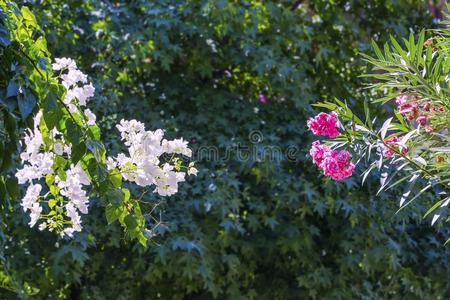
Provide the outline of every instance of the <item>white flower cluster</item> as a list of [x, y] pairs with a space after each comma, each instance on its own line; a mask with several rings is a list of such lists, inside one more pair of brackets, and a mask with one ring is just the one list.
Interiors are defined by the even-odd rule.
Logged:
[[[89, 199], [86, 192], [83, 188], [91, 183], [88, 176], [79, 164], [67, 166], [67, 160], [71, 159], [72, 145], [66, 142], [62, 133], [55, 128], [43, 137], [44, 132], [40, 130], [42, 114], [41, 110], [34, 118], [34, 127], [26, 131], [22, 146], [26, 149], [19, 155], [24, 166], [16, 172], [19, 184], [28, 184], [27, 190], [21, 204], [25, 212], [30, 211], [30, 228], [40, 221], [39, 230], [56, 231], [62, 235], [72, 237], [74, 233], [82, 230], [80, 214], [88, 214]], [[192, 156], [192, 152], [182, 138], [169, 141], [163, 138], [163, 130], [146, 131], [144, 124], [135, 120], [128, 121], [122, 120], [117, 126], [128, 149], [128, 155], [122, 153], [114, 158], [108, 158], [108, 170], [118, 170], [122, 175], [124, 179], [142, 186], [156, 185], [155, 192], [163, 196], [172, 195], [178, 191], [178, 183], [185, 180], [186, 173], [181, 171], [182, 167], [187, 170], [187, 175], [196, 175], [197, 171], [191, 162], [186, 168], [176, 155]], [[59, 71], [59, 77], [61, 84], [68, 90], [63, 100], [64, 104], [71, 114], [78, 114], [84, 117], [86, 125], [95, 125], [96, 117], [90, 110], [85, 107], [89, 99], [94, 93], [94, 88], [87, 80], [87, 76], [77, 69], [76, 62], [68, 58], [57, 58], [52, 66], [55, 71]], [[42, 212], [50, 210], [47, 214]]]
[[24, 140], [22, 145], [26, 146], [26, 150], [19, 155], [24, 164], [23, 168], [18, 170], [16, 174], [19, 184], [23, 184], [27, 182], [32, 182], [32, 180], [40, 178], [48, 174], [53, 172], [53, 157], [52, 153], [40, 151], [43, 144], [43, 138], [38, 126], [42, 115], [40, 111], [34, 118], [34, 126], [33, 130], [29, 129], [25, 132]]
[[[26, 149], [20, 155], [24, 167], [16, 172], [19, 184], [29, 184], [26, 194], [21, 204], [25, 212], [30, 211], [31, 220], [28, 224], [32, 227], [41, 219], [46, 220], [39, 225], [40, 230], [47, 228], [52, 231], [56, 228], [62, 228], [61, 234], [71, 236], [76, 232], [81, 231], [81, 219], [79, 213], [87, 214], [89, 200], [83, 187], [90, 184], [89, 178], [79, 164], [69, 166], [64, 180], [54, 172], [54, 160], [56, 156], [66, 156], [70, 158], [71, 152], [71, 145], [65, 142], [62, 134], [54, 128], [50, 133], [52, 145], [50, 150], [44, 152], [44, 141], [39, 128], [42, 112], [38, 112], [34, 119], [34, 130], [29, 129], [25, 134], [23, 145]], [[86, 105], [89, 98], [93, 96], [95, 90], [91, 83], [88, 83], [86, 75], [77, 69], [75, 61], [69, 58], [57, 58], [52, 66], [54, 70], [60, 72], [59, 76], [62, 85], [66, 88], [67, 92], [63, 101], [71, 113], [77, 113], [84, 114], [87, 125], [94, 125], [97, 117], [88, 109], [80, 110]], [[60, 204], [65, 218], [62, 224], [56, 224], [54, 218], [41, 214], [43, 209], [41, 203], [51, 202]], [[53, 199], [46, 200], [50, 193], [41, 196], [42, 186], [39, 182], [51, 173], [59, 195]]]
[[[54, 174], [54, 160], [57, 155], [64, 156], [62, 155], [70, 156], [71, 152], [71, 145], [66, 143], [61, 133], [54, 129], [49, 133], [53, 143], [52, 149], [48, 151], [43, 151], [44, 145], [43, 138], [39, 128], [39, 124], [42, 116], [42, 112], [38, 112], [34, 118], [34, 126], [33, 130], [30, 129], [26, 132], [23, 144], [26, 148], [20, 155], [23, 164], [23, 168], [17, 170], [16, 174], [19, 184], [29, 184], [25, 195], [20, 204], [25, 212], [30, 211], [30, 227], [33, 227], [41, 217], [42, 209], [41, 203], [46, 203], [49, 193], [41, 196], [42, 186], [39, 182], [46, 176], [50, 174], [54, 176], [56, 185], [59, 189], [60, 201], [64, 206], [65, 210], [65, 214], [70, 220], [71, 227], [65, 227], [61, 233], [63, 235], [73, 236], [73, 232], [81, 231], [81, 220], [78, 211], [84, 214], [88, 212], [87, 208], [88, 198], [81, 186], [90, 184], [88, 177], [79, 164], [70, 166], [66, 173], [66, 180], [62, 180], [59, 176]], [[50, 231], [57, 227], [53, 218], [42, 217], [45, 221], [38, 226], [41, 231], [48, 227]], [[57, 202], [54, 198], [49, 200]]]
[[74, 232], [80, 232], [82, 228], [81, 225], [81, 219], [78, 211], [84, 214], [88, 214], [88, 205], [89, 199], [86, 194], [86, 193], [82, 188], [83, 184], [85, 187], [91, 183], [87, 175], [79, 164], [75, 165], [71, 165], [69, 169], [66, 172], [66, 180], [61, 180], [57, 175], [55, 180], [60, 190], [60, 194], [68, 199], [64, 206], [66, 211], [66, 215], [70, 220], [72, 226], [64, 229], [64, 233], [71, 237]]
[[[63, 101], [71, 112], [78, 112], [78, 105], [80, 108], [85, 106], [90, 98], [94, 95], [95, 89], [92, 84], [87, 82], [87, 75], [78, 70], [75, 61], [69, 58], [56, 58], [54, 63], [52, 65], [54, 71], [60, 71], [61, 84], [66, 88], [67, 92]], [[84, 113], [87, 119], [87, 125], [95, 125], [96, 117], [91, 110], [85, 108]]]
[[[122, 152], [114, 158], [108, 158], [108, 167], [110, 170], [118, 167], [124, 179], [134, 182], [140, 186], [147, 186], [156, 185], [155, 192], [163, 196], [169, 196], [175, 194], [178, 190], [178, 183], [184, 181], [186, 173], [180, 171], [181, 167], [180, 160], [171, 158], [168, 162], [162, 162], [161, 156], [164, 154], [172, 154], [172, 158], [177, 153], [188, 157], [192, 157], [192, 151], [187, 147], [188, 142], [183, 140], [182, 138], [169, 141], [163, 138], [164, 132], [160, 129], [153, 131], [146, 131], [144, 124], [135, 120], [121, 120], [117, 127], [121, 134], [122, 139], [128, 148], [128, 156]], [[196, 175], [197, 171], [191, 162], [187, 171], [188, 175]], [[169, 163], [174, 161], [174, 165]]]

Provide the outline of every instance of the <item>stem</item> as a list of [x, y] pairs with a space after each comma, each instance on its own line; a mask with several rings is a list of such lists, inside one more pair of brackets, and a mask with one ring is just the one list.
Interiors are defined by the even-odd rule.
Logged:
[[[25, 53], [22, 49], [19, 49], [20, 53], [26, 57], [36, 70], [43, 78], [44, 76], [44, 75], [38, 67], [32, 58], [27, 55], [29, 54]], [[17, 51], [13, 49], [13, 51], [17, 53]]]

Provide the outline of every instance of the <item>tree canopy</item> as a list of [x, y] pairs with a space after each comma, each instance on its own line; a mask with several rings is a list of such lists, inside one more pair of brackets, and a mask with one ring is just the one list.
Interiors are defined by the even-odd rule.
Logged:
[[[363, 186], [356, 176], [338, 184], [320, 175], [307, 156], [313, 139], [307, 131], [306, 120], [313, 112], [312, 103], [340, 98], [364, 115], [363, 99], [374, 99], [375, 95], [364, 87], [367, 63], [361, 59], [360, 53], [372, 54], [371, 39], [384, 43], [391, 35], [400, 37], [434, 26], [426, 3], [413, 0], [389, 1], [211, 1], [207, 0], [159, 1], [46, 1], [17, 1], [17, 8], [1, 0], [0, 49], [0, 128], [1, 178], [0, 182], [1, 218], [0, 277], [2, 298], [33, 297], [37, 299], [322, 299], [405, 299], [448, 298], [449, 250], [442, 245], [448, 237], [448, 229], [431, 227], [421, 217], [435, 199], [432, 193], [422, 195], [421, 201], [396, 214], [401, 189], [377, 195], [378, 177], [369, 177]], [[105, 151], [115, 154], [121, 151], [121, 141], [114, 126], [121, 118], [141, 120], [151, 130], [164, 127], [167, 137], [188, 139], [198, 171], [197, 177], [183, 184], [176, 195], [164, 199], [153, 193], [144, 193], [139, 200], [149, 206], [159, 222], [150, 221], [152, 233], [148, 246], [144, 247], [117, 223], [108, 224], [105, 207], [113, 197], [92, 196], [89, 213], [83, 217], [84, 229], [69, 240], [27, 226], [28, 221], [19, 204], [24, 192], [18, 185], [13, 173], [20, 163], [18, 143], [26, 127], [32, 127], [32, 114], [44, 106], [49, 90], [39, 90], [37, 68], [52, 62], [54, 57], [72, 57], [97, 90], [89, 105], [96, 113]], [[10, 82], [19, 76], [31, 93], [16, 93]], [[7, 11], [19, 16], [13, 28], [5, 23]], [[379, 105], [374, 114], [384, 116], [389, 109]], [[139, 194], [137, 187], [124, 185], [132, 194]]]

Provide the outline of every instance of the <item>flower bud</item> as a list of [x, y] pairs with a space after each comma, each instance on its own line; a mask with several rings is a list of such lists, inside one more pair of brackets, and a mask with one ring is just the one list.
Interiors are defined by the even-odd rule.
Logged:
[[442, 156], [438, 155], [436, 158], [436, 161], [439, 162], [444, 162], [445, 160], [446, 159]]

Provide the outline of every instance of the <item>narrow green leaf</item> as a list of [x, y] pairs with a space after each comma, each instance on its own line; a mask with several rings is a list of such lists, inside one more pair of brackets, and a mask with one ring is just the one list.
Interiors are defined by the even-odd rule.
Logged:
[[372, 46], [374, 50], [377, 57], [381, 60], [385, 60], [383, 55], [380, 49], [374, 40], [372, 40]]
[[424, 215], [423, 218], [425, 218], [432, 212], [440, 206], [444, 201], [445, 200], [441, 200], [437, 202], [429, 209], [428, 210]]

